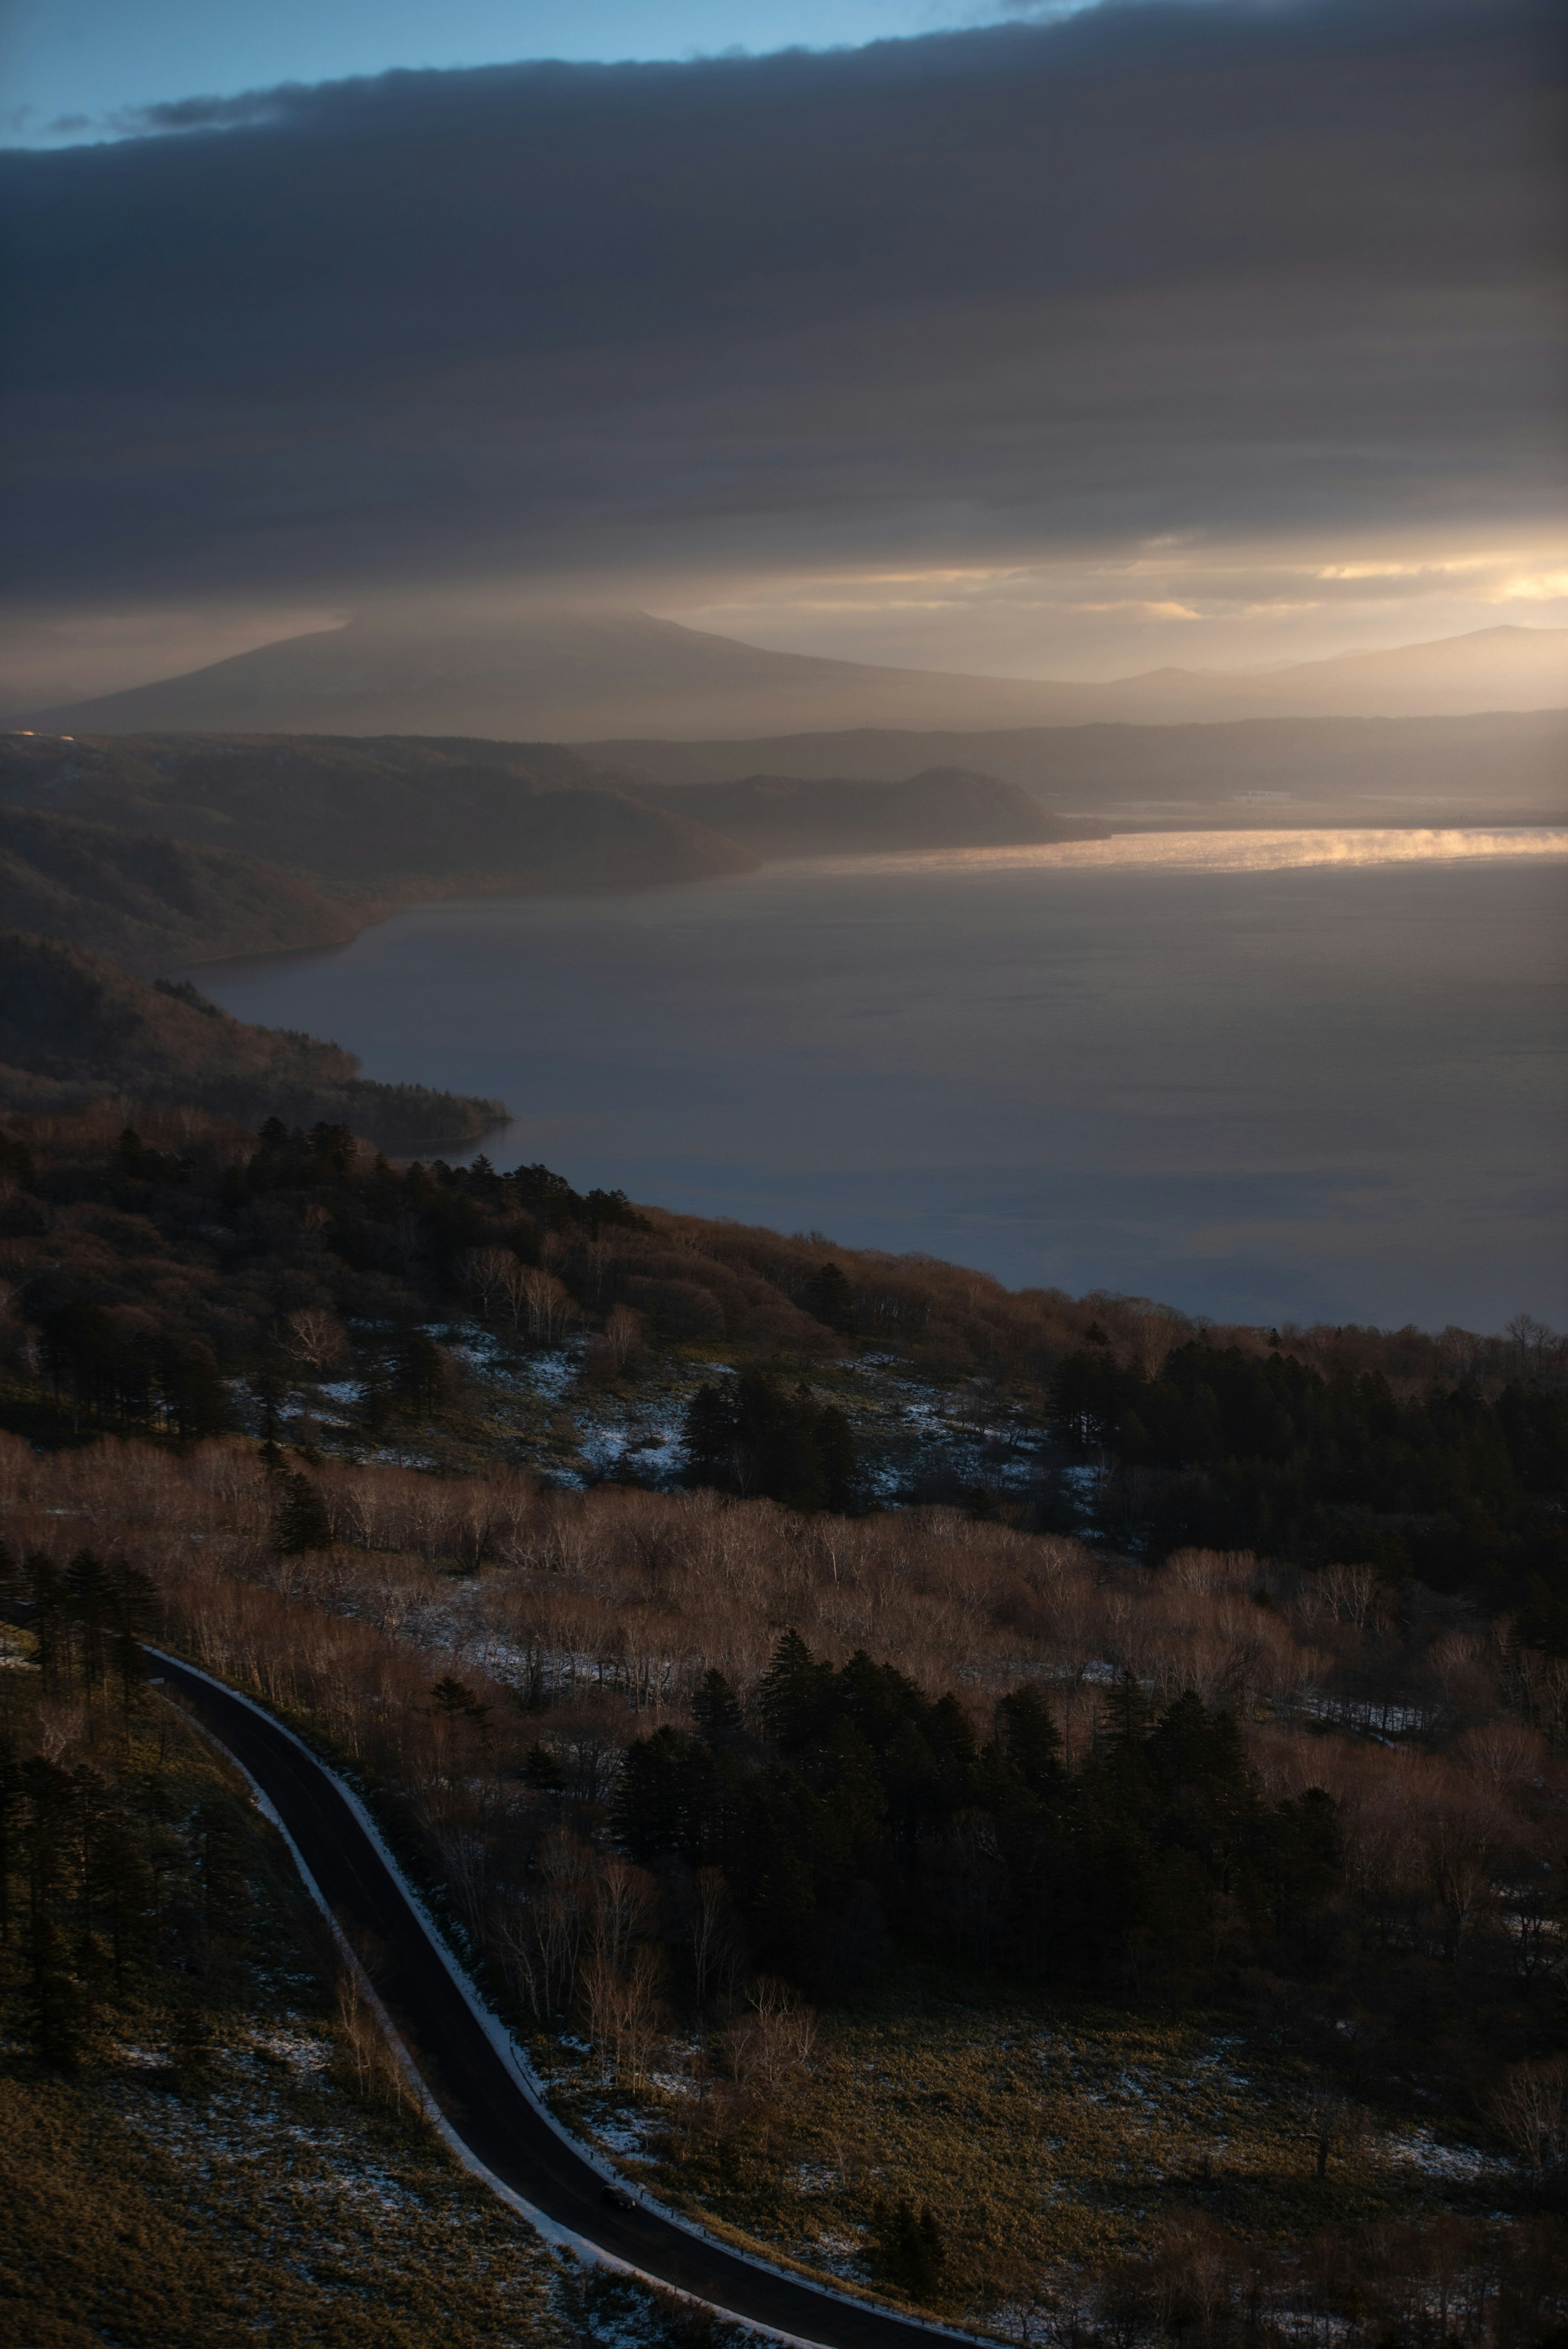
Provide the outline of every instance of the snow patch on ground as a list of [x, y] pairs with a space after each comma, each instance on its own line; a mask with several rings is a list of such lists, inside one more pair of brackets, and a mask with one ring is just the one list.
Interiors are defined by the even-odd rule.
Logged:
[[1485, 2153], [1473, 2147], [1449, 2146], [1439, 2142], [1429, 2128], [1416, 2128], [1399, 2136], [1390, 2135], [1384, 2139], [1385, 2149], [1392, 2159], [1405, 2161], [1426, 2176], [1460, 2180], [1474, 2180], [1504, 2177], [1512, 2173], [1517, 2166], [1506, 2158]]
[[631, 2108], [623, 2108], [617, 2112], [598, 2120], [593, 2125], [595, 2140], [610, 2150], [624, 2157], [638, 2157], [644, 2152], [645, 2133], [648, 2125], [645, 2118]]

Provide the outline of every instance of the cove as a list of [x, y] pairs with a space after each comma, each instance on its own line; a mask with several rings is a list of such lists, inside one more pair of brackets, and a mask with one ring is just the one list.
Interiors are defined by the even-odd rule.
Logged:
[[1302, 847], [1260, 852], [1257, 835], [1160, 836], [1145, 854], [1003, 852], [779, 864], [737, 879], [631, 895], [450, 901], [406, 912], [331, 952], [199, 968], [201, 988], [240, 1018], [330, 1036], [361, 1055], [366, 1075], [501, 1095], [515, 1121], [485, 1146], [498, 1165], [542, 1159], [579, 1185], [619, 1185], [644, 1202], [959, 1260], [1020, 1285], [1140, 1293], [1218, 1318], [1499, 1326], [1522, 1309], [1560, 1325], [1568, 1309], [1563, 1211], [1568, 1124], [1563, 1082], [1566, 838], [1536, 833], [1518, 850], [1502, 835], [1388, 835], [1389, 853]]

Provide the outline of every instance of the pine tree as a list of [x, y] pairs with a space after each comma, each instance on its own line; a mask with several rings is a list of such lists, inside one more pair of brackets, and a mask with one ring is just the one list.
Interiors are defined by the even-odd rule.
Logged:
[[996, 1709], [997, 1740], [1005, 1757], [1019, 1774], [1030, 1793], [1042, 1800], [1059, 1792], [1065, 1782], [1061, 1738], [1049, 1708], [1037, 1688], [1026, 1683], [999, 1701]]
[[822, 1265], [807, 1290], [804, 1301], [812, 1316], [837, 1332], [852, 1332], [854, 1322], [853, 1292], [850, 1282], [839, 1266], [830, 1262]]
[[1124, 1671], [1113, 1686], [1097, 1728], [1097, 1744], [1107, 1748], [1133, 1748], [1140, 1745], [1149, 1731], [1150, 1706], [1143, 1689], [1130, 1671]]
[[776, 1645], [773, 1659], [758, 1692], [758, 1709], [770, 1739], [788, 1751], [804, 1743], [819, 1728], [833, 1681], [832, 1666], [814, 1661], [800, 1635], [791, 1628], [782, 1632]]
[[27, 1556], [25, 1569], [31, 1592], [33, 1609], [32, 1628], [36, 1640], [36, 1658], [45, 1695], [54, 1699], [68, 1693], [74, 1674], [69, 1605], [62, 1576], [46, 1553], [36, 1551]]
[[733, 1410], [727, 1397], [710, 1382], [702, 1384], [692, 1398], [686, 1414], [682, 1437], [686, 1481], [694, 1485], [732, 1489], [734, 1482], [733, 1454], [736, 1428]]
[[439, 1347], [424, 1330], [415, 1330], [407, 1333], [398, 1344], [395, 1357], [398, 1385], [411, 1409], [420, 1417], [428, 1417], [438, 1406], [444, 1381], [444, 1359]]
[[88, 1995], [75, 1968], [69, 1925], [77, 1868], [77, 1790], [72, 1771], [36, 1755], [22, 1766], [22, 1782], [27, 1803], [28, 1915], [26, 1939], [28, 2026], [33, 2047], [44, 2059], [65, 2067], [74, 2064], [81, 2054], [90, 2021]]
[[197, 1811], [198, 1860], [201, 1887], [204, 1935], [209, 1964], [242, 1932], [249, 1895], [245, 1874], [242, 1835], [232, 1804], [224, 1798], [214, 1796], [203, 1801]]
[[470, 1719], [481, 1725], [488, 1717], [490, 1708], [480, 1701], [455, 1676], [449, 1674], [444, 1676], [432, 1686], [430, 1710], [432, 1714], [449, 1723], [461, 1719]]
[[23, 1785], [22, 1775], [9, 1739], [0, 1742], [0, 1949], [9, 1944], [11, 1927], [11, 1887], [13, 1872], [19, 1856]]
[[744, 1725], [739, 1699], [728, 1681], [716, 1667], [707, 1671], [692, 1702], [693, 1715], [705, 1740], [712, 1747], [730, 1746], [739, 1738]]
[[917, 2211], [907, 2195], [892, 2203], [879, 2203], [876, 2212], [876, 2249], [879, 2266], [889, 2280], [916, 2300], [929, 2302], [938, 2296], [946, 2254], [944, 2238], [928, 2202]]
[[122, 1713], [129, 1719], [134, 1694], [148, 1678], [148, 1666], [141, 1642], [153, 1619], [154, 1585], [146, 1574], [119, 1558], [109, 1568], [112, 1665], [119, 1685]]
[[111, 1579], [104, 1562], [92, 1551], [83, 1547], [71, 1557], [66, 1572], [66, 1589], [79, 1631], [85, 1684], [90, 1697], [103, 1684], [107, 1675], [106, 1637], [112, 1607]]
[[331, 1547], [333, 1537], [329, 1514], [318, 1489], [305, 1475], [297, 1472], [284, 1476], [281, 1500], [273, 1520], [271, 1547], [280, 1555], [298, 1555]]
[[818, 1414], [815, 1434], [826, 1508], [836, 1515], [854, 1514], [859, 1503], [859, 1463], [853, 1433], [847, 1416], [838, 1406], [829, 1403]]

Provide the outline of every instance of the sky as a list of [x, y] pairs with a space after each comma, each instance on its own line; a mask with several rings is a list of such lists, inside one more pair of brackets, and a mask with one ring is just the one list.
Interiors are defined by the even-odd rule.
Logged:
[[1563, 452], [1563, 0], [1113, 0], [1074, 9], [928, 7], [917, 0], [407, 6], [12, 0], [0, 56], [13, 148], [0, 158], [6, 266], [2, 696], [15, 707], [136, 682], [408, 595], [628, 604], [781, 648], [1023, 676], [1106, 677], [1148, 667], [1261, 666], [1497, 625], [1568, 623]]
[[228, 97], [291, 81], [315, 83], [403, 68], [449, 68], [539, 59], [597, 62], [678, 59], [736, 49], [764, 54], [794, 46], [841, 47], [1003, 18], [1017, 10], [943, 0], [12, 0], [0, 16], [0, 132], [10, 141], [52, 145], [122, 133], [138, 109], [199, 96]]

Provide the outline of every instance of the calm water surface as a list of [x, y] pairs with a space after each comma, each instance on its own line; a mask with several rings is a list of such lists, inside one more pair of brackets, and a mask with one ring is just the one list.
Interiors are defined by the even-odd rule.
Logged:
[[986, 852], [780, 865], [743, 879], [618, 896], [453, 902], [405, 914], [331, 953], [203, 968], [199, 983], [240, 1017], [331, 1036], [362, 1055], [366, 1074], [503, 1096], [517, 1115], [490, 1154], [500, 1165], [542, 1158], [579, 1185], [624, 1185], [635, 1199], [966, 1261], [1017, 1284], [1131, 1290], [1217, 1315], [1498, 1326], [1522, 1308], [1561, 1326], [1568, 1312], [1563, 1219], [1568, 1113], [1563, 1079], [1566, 836], [1324, 835], [1129, 842], [1064, 852]]

